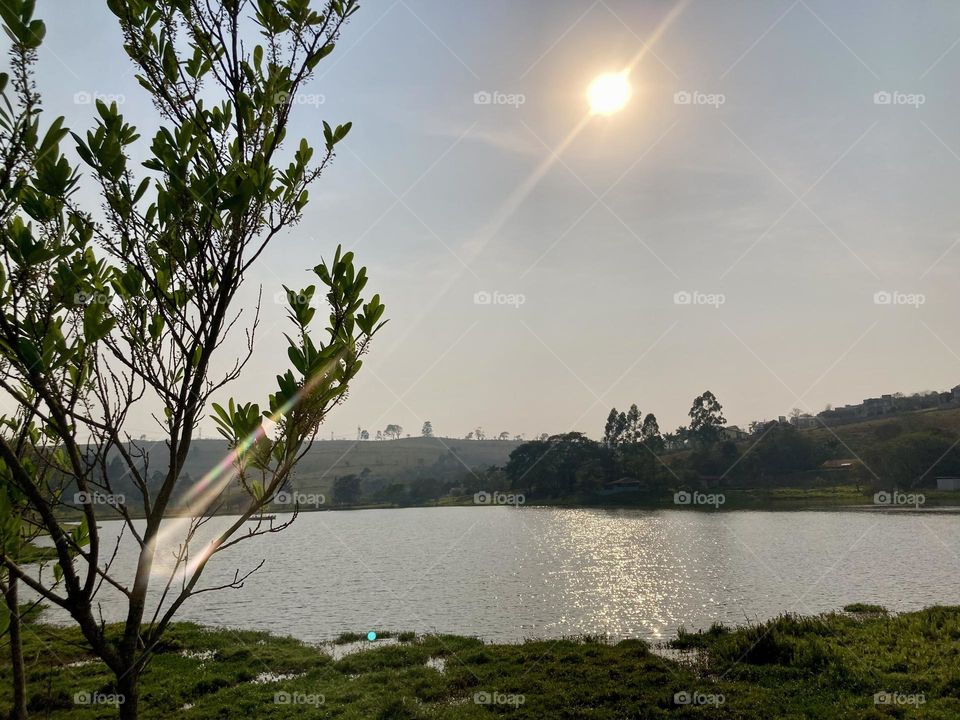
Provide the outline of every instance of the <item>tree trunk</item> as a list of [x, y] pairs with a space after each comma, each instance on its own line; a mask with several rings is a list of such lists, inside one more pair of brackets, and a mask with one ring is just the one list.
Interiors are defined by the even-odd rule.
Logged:
[[27, 720], [26, 681], [22, 647], [21, 622], [18, 598], [18, 580], [11, 576], [5, 592], [5, 601], [9, 610], [9, 632], [13, 690], [13, 707], [10, 714], [11, 720]]
[[130, 669], [125, 673], [118, 676], [117, 683], [117, 691], [122, 697], [119, 706], [119, 716], [120, 720], [137, 720], [139, 716], [139, 670]]

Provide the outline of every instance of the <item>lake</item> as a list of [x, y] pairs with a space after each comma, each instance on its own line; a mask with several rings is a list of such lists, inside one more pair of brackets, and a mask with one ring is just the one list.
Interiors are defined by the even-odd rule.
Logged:
[[[779, 512], [751, 511], [717, 512], [487, 507], [449, 507], [302, 513], [286, 531], [246, 541], [214, 558], [200, 586], [218, 585], [266, 560], [266, 564], [239, 589], [203, 594], [188, 601], [177, 617], [205, 624], [268, 631], [312, 641], [327, 640], [345, 631], [392, 630], [473, 635], [499, 642], [585, 633], [661, 641], [674, 635], [679, 626], [700, 630], [717, 621], [734, 625], [764, 620], [783, 613], [815, 614], [855, 602], [876, 603], [900, 612], [935, 604], [960, 604], [960, 515], [950, 513], [841, 511]], [[121, 578], [132, 578], [134, 556], [125, 542], [114, 565]], [[117, 597], [104, 588], [99, 596], [106, 620], [121, 619]], [[103, 547], [111, 549], [122, 524], [113, 521], [102, 523]], [[158, 568], [167, 563], [173, 544], [158, 551]], [[207, 524], [211, 531], [230, 522], [221, 516]], [[64, 617], [50, 610], [50, 622]]]

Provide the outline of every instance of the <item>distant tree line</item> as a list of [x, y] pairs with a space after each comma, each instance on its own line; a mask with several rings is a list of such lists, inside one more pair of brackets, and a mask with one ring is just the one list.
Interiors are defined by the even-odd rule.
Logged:
[[[529, 499], [576, 497], [587, 499], [604, 493], [609, 487], [625, 484], [636, 493], [660, 496], [677, 489], [785, 487], [835, 483], [855, 484], [863, 489], [935, 488], [937, 476], [960, 475], [960, 441], [954, 431], [935, 427], [911, 428], [893, 420], [879, 424], [852, 446], [828, 429], [805, 430], [792, 423], [776, 421], [755, 424], [749, 437], [738, 440], [726, 437], [723, 407], [712, 392], [706, 391], [694, 399], [688, 412], [689, 424], [663, 435], [654, 413], [643, 414], [635, 403], [626, 410], [610, 409], [599, 442], [580, 432], [538, 436], [515, 447], [504, 465], [465, 469], [452, 451], [433, 464], [384, 481], [374, 477], [338, 479], [334, 487], [334, 501], [339, 504], [384, 503], [396, 505], [419, 504], [448, 495], [469, 495], [482, 491], [499, 490], [521, 492]], [[482, 428], [478, 428], [465, 439], [484, 439]]]

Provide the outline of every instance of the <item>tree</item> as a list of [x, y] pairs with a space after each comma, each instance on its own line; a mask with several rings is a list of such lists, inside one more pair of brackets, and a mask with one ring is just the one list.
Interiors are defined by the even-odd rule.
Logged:
[[341, 505], [348, 505], [355, 504], [359, 501], [361, 493], [361, 481], [359, 477], [351, 474], [346, 476], [338, 477], [334, 480], [332, 491], [334, 503]]
[[381, 489], [376, 495], [377, 500], [388, 503], [392, 505], [405, 505], [408, 499], [407, 489], [402, 483], [392, 483]]
[[[0, 557], [9, 558], [22, 565], [37, 561], [30, 556], [40, 554], [40, 577], [46, 569], [46, 557], [30, 543], [41, 535], [40, 525], [30, 512], [24, 495], [13, 482], [6, 463], [0, 460]], [[12, 720], [25, 720], [28, 711], [26, 682], [27, 672], [24, 661], [22, 644], [24, 615], [19, 599], [19, 579], [4, 566], [0, 564], [0, 637], [6, 637], [10, 656], [13, 706], [8, 717]], [[34, 431], [29, 425], [22, 422], [24, 416], [21, 412], [18, 417], [0, 419], [4, 428], [17, 440], [15, 447], [20, 451], [25, 450], [24, 433]], [[29, 451], [20, 456], [20, 461], [37, 481], [44, 482], [50, 473], [51, 464], [39, 461]], [[28, 613], [40, 604], [35, 600], [28, 608]]]
[[370, 439], [370, 435], [368, 431], [366, 430], [362, 430], [360, 434], [360, 439], [364, 441], [366, 441]]
[[[0, 386], [17, 411], [26, 442], [18, 449], [19, 433], [0, 433], [0, 459], [30, 514], [50, 537], [57, 555], [52, 578], [29, 572], [5, 549], [0, 558], [7, 574], [69, 613], [92, 649], [114, 675], [122, 719], [139, 717], [139, 677], [183, 603], [200, 592], [239, 587], [255, 568], [220, 586], [198, 586], [206, 566], [219, 552], [249, 538], [284, 529], [289, 522], [268, 526], [263, 512], [290, 477], [329, 412], [342, 401], [385, 311], [377, 295], [365, 301], [366, 271], [342, 250], [312, 269], [326, 306], [314, 306], [315, 285], [286, 293], [292, 329], [286, 350], [292, 367], [280, 375], [263, 411], [256, 402], [211, 404], [211, 396], [237, 378], [254, 349], [259, 304], [247, 329], [247, 351], [233, 363], [213, 362], [239, 316], [234, 302], [252, 266], [278, 234], [300, 221], [310, 187], [330, 161], [351, 125], [323, 126], [323, 150], [317, 157], [305, 139], [286, 153], [285, 144], [293, 98], [332, 49], [343, 25], [357, 8], [356, 0], [331, 0], [317, 13], [301, 2], [209, 3], [198, 0], [108, 0], [124, 36], [124, 47], [157, 110], [161, 126], [146, 149], [135, 150], [139, 135], [114, 106], [98, 102], [96, 128], [73, 139], [101, 197], [97, 220], [77, 204], [78, 173], [58, 151], [67, 132], [58, 118], [44, 134], [34, 128], [39, 107], [30, 79], [30, 65], [44, 28], [32, 18], [33, 0], [3, 0], [0, 16], [14, 44], [13, 88], [21, 116], [1, 123], [0, 151], [20, 154], [0, 168]], [[191, 488], [185, 537], [177, 546], [160, 527], [180, 488], [194, 432], [211, 406], [218, 429], [230, 444], [234, 465], [201, 488]], [[146, 474], [151, 452], [125, 430], [127, 414], [137, 403], [155, 404], [165, 466], [156, 483]], [[115, 573], [109, 548], [101, 548], [100, 521], [118, 517], [139, 554], [130, 579]], [[110, 631], [97, 617], [97, 593], [104, 582], [120, 590], [127, 601], [121, 631]], [[240, 514], [199, 548], [195, 532], [232, 494], [241, 502]], [[147, 607], [156, 552], [174, 553], [163, 603]], [[120, 456], [137, 495], [121, 499], [106, 472], [108, 460]], [[64, 488], [74, 488], [83, 519], [75, 528], [60, 521]], [[54, 465], [57, 487], [38, 482], [27, 461], [30, 456]], [[319, 308], [328, 325], [318, 337], [310, 324]], [[137, 505], [143, 520], [135, 523], [130, 508]], [[100, 494], [115, 500], [99, 505]]]
[[422, 436], [427, 437], [433, 437], [433, 427], [431, 421], [427, 420], [423, 424], [421, 432]]
[[625, 425], [623, 442], [630, 444], [638, 442], [641, 434], [640, 429], [640, 412], [636, 404], [632, 404], [627, 413], [625, 419]]
[[617, 425], [618, 411], [614, 406], [608, 414], [604, 429], [603, 441], [608, 447], [612, 447], [617, 444], [618, 440]]
[[399, 439], [403, 431], [402, 427], [396, 424], [388, 424], [386, 428], [384, 429], [383, 434], [386, 437], [391, 437], [396, 440]]
[[476, 440], [485, 440], [485, 434], [483, 428], [478, 426], [474, 431], [474, 436]]
[[[608, 448], [578, 432], [570, 432], [565, 434], [550, 436], [546, 439], [525, 442], [512, 451], [505, 467], [505, 472], [513, 489], [529, 491], [530, 495], [539, 495], [553, 497], [573, 492], [578, 489], [593, 490], [598, 482], [598, 468], [603, 468], [603, 478], [610, 480], [613, 473], [612, 453]], [[590, 469], [579, 475], [578, 471], [590, 464]]]
[[933, 430], [907, 433], [898, 436], [878, 446], [869, 453], [868, 462], [877, 474], [895, 488], [929, 488], [936, 487], [936, 476], [941, 475], [960, 475], [960, 449], [955, 438], [941, 431]]
[[[33, 88], [33, 70], [45, 30], [43, 21], [33, 18], [33, 4], [21, 1], [2, 4], [0, 11], [3, 27], [10, 42], [11, 72], [0, 75], [0, 223], [4, 250], [13, 247], [19, 254], [32, 256], [45, 252], [42, 242], [33, 242], [33, 233], [49, 235], [51, 244], [69, 247], [78, 243], [79, 228], [63, 223], [64, 207], [63, 197], [77, 182], [75, 171], [59, 153], [59, 143], [67, 132], [62, 129], [63, 119], [59, 118], [44, 130], [40, 124], [40, 99]], [[28, 498], [13, 477], [11, 464], [0, 458], [0, 594], [0, 635], [5, 635], [9, 646], [13, 704], [9, 717], [18, 720], [27, 717], [26, 673], [22, 647], [22, 621], [19, 597], [20, 578], [14, 570], [24, 561], [23, 550], [39, 532], [37, 520], [30, 511]], [[39, 433], [34, 422], [38, 414], [31, 407], [20, 405], [12, 417], [0, 417], [0, 433], [12, 459], [37, 485], [46, 480], [46, 464], [30, 450]], [[15, 370], [0, 361], [0, 385], [17, 381]], [[7, 271], [19, 271], [18, 264], [0, 264], [0, 291], [8, 285]], [[42, 277], [42, 270], [26, 274], [21, 283], [35, 283]], [[6, 304], [8, 296], [0, 292], [0, 303]], [[28, 337], [20, 337], [18, 343], [30, 342]]]
[[721, 430], [727, 422], [722, 413], [722, 407], [712, 392], [706, 391], [693, 401], [689, 414], [691, 421], [689, 428], [689, 432], [696, 441], [704, 445], [710, 444], [719, 440], [721, 436]]
[[466, 440], [472, 440], [474, 437], [474, 431], [469, 431], [465, 437]]
[[640, 438], [643, 443], [657, 454], [664, 449], [665, 444], [660, 432], [659, 426], [655, 414], [649, 413], [644, 418], [640, 432]]
[[422, 503], [439, 498], [442, 493], [442, 483], [438, 480], [431, 477], [415, 479], [410, 485], [408, 489], [408, 496], [410, 501], [414, 503]]
[[505, 440], [509, 440], [510, 436], [510, 433], [506, 431], [502, 431], [498, 436], [498, 440], [504, 441]]
[[384, 439], [384, 436], [383, 431], [378, 430], [376, 433], [375, 440], [380, 441]]

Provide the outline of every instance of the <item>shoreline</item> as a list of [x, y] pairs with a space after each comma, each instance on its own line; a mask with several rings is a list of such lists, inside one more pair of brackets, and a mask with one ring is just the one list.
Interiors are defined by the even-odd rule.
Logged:
[[[717, 624], [701, 632], [678, 631], [676, 639], [656, 645], [640, 640], [581, 636], [510, 644], [490, 643], [459, 635], [420, 635], [379, 630], [371, 642], [365, 633], [345, 633], [321, 647], [262, 632], [222, 630], [188, 623], [174, 623], [143, 677], [143, 718], [183, 717], [204, 720], [238, 716], [284, 718], [314, 717], [469, 720], [510, 714], [514, 718], [681, 718], [702, 717], [756, 720], [771, 718], [873, 718], [903, 716], [944, 720], [960, 716], [956, 670], [956, 640], [960, 635], [960, 607], [932, 606], [919, 611], [891, 614], [876, 606], [857, 604], [816, 616], [788, 615], [734, 629]], [[107, 696], [114, 692], [112, 676], [87, 650], [76, 629], [32, 623], [28, 643], [30, 701], [36, 716], [80, 720], [111, 716], [106, 708], [76, 702], [76, 697]], [[9, 703], [9, 690], [0, 684], [0, 707]], [[0, 658], [0, 670], [6, 670], [7, 658]]]

